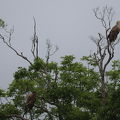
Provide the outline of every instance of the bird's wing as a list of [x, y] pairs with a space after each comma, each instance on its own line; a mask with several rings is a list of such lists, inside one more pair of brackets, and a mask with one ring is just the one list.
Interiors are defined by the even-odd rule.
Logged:
[[108, 36], [108, 38], [113, 37], [113, 36], [116, 37], [117, 37], [117, 36], [120, 31], [120, 30], [117, 26], [116, 24], [111, 30]]
[[29, 104], [29, 102], [30, 102], [32, 98], [32, 94], [30, 94], [27, 96], [27, 101], [25, 102]]

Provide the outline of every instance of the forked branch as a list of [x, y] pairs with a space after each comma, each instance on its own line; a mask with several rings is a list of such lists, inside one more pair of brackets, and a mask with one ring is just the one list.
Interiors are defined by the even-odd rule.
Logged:
[[47, 49], [46, 62], [48, 64], [50, 57], [50, 56], [54, 55], [57, 51], [58, 50], [58, 46], [55, 46], [55, 47], [51, 44], [50, 40], [47, 40], [46, 45], [47, 45]]
[[11, 29], [9, 33], [8, 42], [2, 34], [0, 34], [0, 40], [1, 38], [3, 40], [3, 44], [4, 43], [12, 50], [19, 56], [25, 60], [30, 64], [32, 65], [32, 63], [26, 56], [25, 57], [21, 51], [21, 53], [16, 50], [12, 45], [11, 42], [11, 38], [12, 34]]
[[100, 33], [98, 33], [98, 37], [96, 38], [92, 37], [92, 39], [96, 45], [97, 49], [97, 51], [93, 54], [92, 58], [96, 61], [96, 65], [97, 64], [101, 79], [101, 89], [102, 99], [103, 97], [102, 101], [102, 105], [104, 105], [104, 101], [106, 97], [106, 83], [107, 81], [105, 77], [106, 69], [108, 65], [114, 56], [115, 43], [110, 43], [108, 37], [109, 31], [111, 28], [111, 24], [113, 17], [114, 13], [112, 8], [108, 8], [107, 6], [105, 7], [103, 7], [101, 11], [99, 8], [94, 9], [93, 11], [95, 16], [102, 24], [104, 30], [104, 34]]

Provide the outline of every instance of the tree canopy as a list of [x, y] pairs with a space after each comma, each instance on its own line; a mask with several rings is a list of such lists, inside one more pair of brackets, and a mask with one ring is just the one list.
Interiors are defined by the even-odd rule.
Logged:
[[[114, 55], [114, 51], [116, 44], [118, 44], [119, 39], [115, 42], [111, 44], [108, 40], [107, 36], [111, 27], [112, 8], [104, 7], [100, 12], [98, 8], [94, 10], [95, 17], [102, 23], [105, 33], [98, 33], [98, 38], [91, 37], [97, 47], [96, 51], [88, 56], [84, 56], [77, 62], [74, 55], [67, 55], [62, 57], [59, 63], [50, 60], [50, 58], [58, 49], [57, 45], [54, 50], [50, 41], [47, 41], [47, 52], [46, 59], [42, 59], [42, 58], [38, 56], [38, 39], [36, 31], [36, 22], [34, 18], [34, 32], [33, 36], [31, 52], [34, 58], [32, 62], [22, 53], [18, 51], [12, 46], [11, 41], [12, 30], [11, 30], [5, 34], [9, 34], [8, 41], [5, 38], [1, 32], [0, 35], [0, 39], [2, 39], [4, 44], [5, 44], [19, 56], [29, 63], [28, 67], [19, 67], [14, 74], [14, 78], [12, 82], [9, 86], [7, 90], [0, 89], [0, 119], [3, 120], [119, 120], [120, 118], [120, 81], [120, 60], [116, 60], [112, 61]], [[36, 97], [34, 105], [30, 110], [25, 110], [26, 105], [27, 95], [34, 92], [36, 93]], [[0, 25], [1, 29], [4, 29], [6, 23], [0, 18]], [[107, 66], [111, 64], [111, 69], [106, 70]]]

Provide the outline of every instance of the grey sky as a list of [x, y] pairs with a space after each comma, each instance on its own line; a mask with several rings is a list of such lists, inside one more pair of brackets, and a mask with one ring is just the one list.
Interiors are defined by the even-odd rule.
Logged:
[[[14, 33], [13, 37], [12, 42], [16, 49], [22, 52], [30, 59], [32, 59], [30, 51], [31, 45], [31, 39], [33, 32], [33, 16], [35, 17], [37, 24], [37, 31], [39, 38], [39, 55], [43, 58], [44, 58], [46, 51], [46, 39], [49, 38], [54, 45], [58, 45], [59, 49], [59, 50], [52, 58], [53, 60], [58, 61], [61, 56], [72, 54], [78, 59], [84, 55], [88, 55], [90, 52], [90, 50], [94, 50], [95, 48], [94, 44], [92, 42], [89, 38], [89, 36], [94, 35], [96, 36], [98, 32], [102, 32], [102, 30], [98, 21], [95, 17], [92, 10], [97, 7], [102, 7], [106, 5], [107, 5], [114, 8], [115, 13], [113, 25], [115, 24], [116, 20], [120, 20], [120, 0], [0, 0], [0, 18], [1, 18], [7, 22], [8, 26], [12, 28], [14, 25]], [[0, 88], [6, 89], [8, 86], [11, 82], [13, 78], [13, 74], [17, 69], [17, 67], [22, 66], [28, 66], [27, 62], [20, 58], [12, 51], [8, 48], [1, 42], [0, 43], [0, 68], [1, 66], [0, 73]], [[119, 52], [117, 49], [116, 54], [119, 58], [118, 52]], [[119, 47], [118, 48], [120, 51]]]

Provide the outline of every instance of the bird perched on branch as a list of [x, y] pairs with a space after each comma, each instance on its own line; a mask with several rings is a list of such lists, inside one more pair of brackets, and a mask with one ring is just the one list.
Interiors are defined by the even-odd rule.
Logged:
[[27, 98], [25, 108], [25, 113], [26, 113], [31, 110], [32, 110], [33, 107], [36, 100], [36, 92], [35, 91], [27, 95]]
[[109, 37], [107, 37], [110, 42], [110, 43], [115, 41], [116, 40], [118, 35], [120, 31], [120, 21], [117, 21], [115, 27], [114, 25], [110, 32], [108, 36]]

